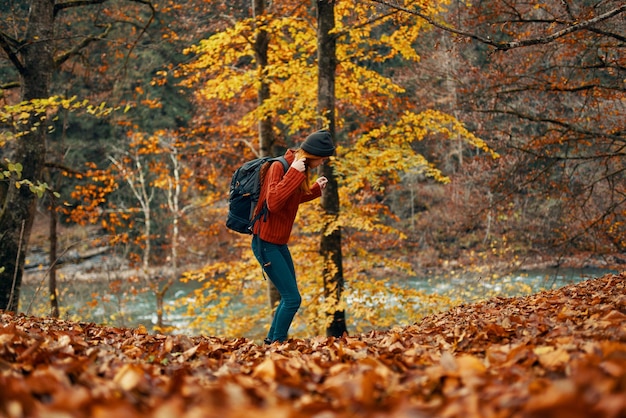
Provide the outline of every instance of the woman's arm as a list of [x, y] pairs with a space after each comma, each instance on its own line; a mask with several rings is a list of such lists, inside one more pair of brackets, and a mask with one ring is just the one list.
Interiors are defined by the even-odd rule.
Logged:
[[291, 166], [285, 174], [282, 162], [277, 161], [272, 163], [265, 178], [264, 182], [268, 185], [267, 189], [266, 200], [269, 212], [280, 210], [294, 193], [298, 192], [301, 182], [305, 180], [305, 175]]
[[300, 203], [302, 203], [310, 201], [315, 199], [321, 197], [321, 194], [322, 190], [318, 182], [314, 182], [311, 186], [310, 188], [311, 192], [310, 194], [304, 194], [304, 192], [301, 196]]

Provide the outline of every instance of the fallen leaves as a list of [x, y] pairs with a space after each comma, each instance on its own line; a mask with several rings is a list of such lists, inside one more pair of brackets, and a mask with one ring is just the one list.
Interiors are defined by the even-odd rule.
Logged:
[[479, 304], [460, 306], [441, 314], [429, 316], [413, 326], [340, 338], [314, 338], [264, 346], [245, 339], [149, 334], [145, 328], [125, 329], [0, 313], [0, 416], [15, 417], [57, 416], [62, 417], [243, 417], [428, 417], [598, 417], [617, 418], [626, 416], [626, 275], [611, 275], [528, 297], [508, 299], [496, 298]]

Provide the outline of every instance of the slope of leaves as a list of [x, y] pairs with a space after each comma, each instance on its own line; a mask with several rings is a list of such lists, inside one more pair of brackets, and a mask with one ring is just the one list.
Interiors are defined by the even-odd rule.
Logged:
[[447, 312], [424, 318], [421, 322], [405, 328], [335, 339], [318, 337], [262, 347], [249, 340], [148, 334], [144, 328], [125, 329], [0, 313], [0, 415], [12, 417], [31, 416], [134, 416], [235, 417], [245, 416], [290, 417], [300, 416], [335, 417], [418, 417], [429, 416], [534, 417], [624, 417], [626, 413], [626, 273], [604, 277], [523, 298], [497, 298], [478, 304], [461, 306]]

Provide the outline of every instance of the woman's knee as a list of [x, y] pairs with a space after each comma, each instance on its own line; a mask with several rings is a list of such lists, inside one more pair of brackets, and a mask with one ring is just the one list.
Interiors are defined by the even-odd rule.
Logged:
[[283, 301], [286, 307], [288, 308], [297, 310], [300, 306], [302, 302], [302, 299], [300, 294], [299, 293], [295, 293], [290, 295], [283, 297]]

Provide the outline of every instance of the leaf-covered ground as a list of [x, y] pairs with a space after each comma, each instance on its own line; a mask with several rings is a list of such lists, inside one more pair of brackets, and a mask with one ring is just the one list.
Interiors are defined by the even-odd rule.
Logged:
[[626, 274], [612, 275], [524, 298], [497, 298], [479, 304], [460, 306], [448, 312], [431, 316], [412, 326], [338, 339], [321, 337], [262, 347], [249, 340], [157, 335], [149, 334], [143, 329], [125, 329], [0, 313], [0, 416], [103, 417], [316, 417], [320, 418], [351, 417], [626, 417]]

